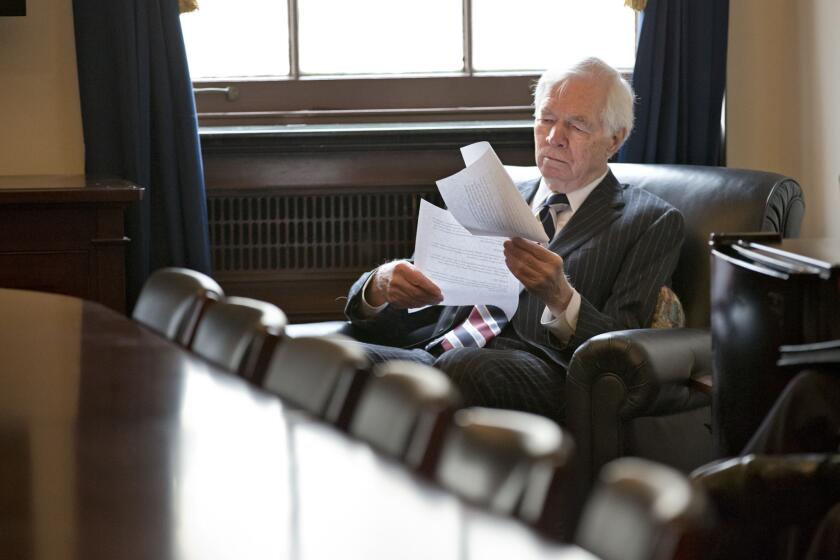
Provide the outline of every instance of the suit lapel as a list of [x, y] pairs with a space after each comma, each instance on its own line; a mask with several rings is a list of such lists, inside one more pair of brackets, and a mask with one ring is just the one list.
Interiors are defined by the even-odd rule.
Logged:
[[537, 176], [537, 178], [523, 181], [515, 184], [520, 193], [529, 205], [532, 203], [532, 200], [538, 189], [541, 178]]
[[624, 206], [623, 189], [610, 170], [603, 180], [590, 194], [549, 246], [551, 250], [566, 259], [569, 254], [610, 224], [621, 215]]

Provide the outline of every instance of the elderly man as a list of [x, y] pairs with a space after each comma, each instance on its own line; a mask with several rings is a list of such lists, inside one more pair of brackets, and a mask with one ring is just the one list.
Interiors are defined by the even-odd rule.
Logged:
[[[388, 263], [361, 277], [350, 290], [345, 314], [369, 342], [367, 349], [373, 360], [408, 359], [435, 365], [449, 375], [461, 391], [466, 404], [525, 410], [563, 421], [565, 369], [574, 350], [591, 336], [608, 331], [649, 326], [661, 286], [669, 284], [683, 239], [683, 220], [678, 211], [646, 190], [619, 185], [607, 164], [629, 135], [633, 121], [633, 92], [617, 71], [598, 59], [589, 58], [562, 72], [545, 72], [535, 89], [535, 157], [541, 176], [517, 185], [551, 239], [546, 247], [517, 237], [506, 241], [504, 251], [507, 267], [524, 286], [516, 313], [508, 319], [495, 308], [433, 306], [443, 300], [439, 288], [405, 259]], [[434, 305], [410, 314], [406, 309]]]

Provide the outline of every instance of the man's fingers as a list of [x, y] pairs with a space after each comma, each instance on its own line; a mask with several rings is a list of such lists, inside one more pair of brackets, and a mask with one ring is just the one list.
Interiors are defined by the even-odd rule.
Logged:
[[412, 308], [439, 303], [443, 298], [439, 288], [409, 262], [402, 261], [394, 264], [390, 271], [387, 288], [387, 301], [398, 308]]
[[442, 294], [438, 286], [410, 264], [406, 263], [406, 266], [403, 266], [396, 270], [392, 282], [404, 290], [422, 297], [424, 295], [438, 300], [442, 299]]
[[512, 274], [527, 288], [533, 287], [535, 283], [539, 282], [544, 276], [532, 268], [522, 266], [518, 264], [507, 261], [507, 265]]
[[504, 252], [505, 258], [518, 263], [522, 266], [535, 268], [543, 271], [547, 273], [552, 273], [558, 269], [562, 269], [563, 262], [562, 257], [538, 245], [520, 238], [514, 238], [504, 243]]
[[509, 244], [513, 248], [530, 254], [538, 258], [551, 252], [544, 247], [534, 242], [517, 237], [515, 237], [504, 243], [506, 249]]
[[421, 293], [414, 290], [407, 291], [397, 287], [391, 292], [391, 303], [397, 307], [402, 308], [412, 308], [435, 304], [439, 302], [439, 298], [431, 298], [427, 295]]
[[410, 284], [401, 284], [396, 286], [392, 286], [392, 291], [395, 296], [400, 297], [406, 300], [411, 300], [413, 301], [430, 299], [434, 296]]
[[424, 275], [416, 270], [417, 274], [413, 275], [408, 279], [413, 286], [419, 291], [430, 296], [441, 298], [442, 296], [440, 288]]
[[562, 275], [562, 258], [552, 252], [547, 255], [534, 255], [535, 251], [529, 250], [532, 243], [522, 240], [527, 246], [511, 241], [505, 242], [505, 261], [510, 272], [531, 292], [541, 292], [545, 290], [551, 290], [552, 286], [556, 286], [558, 277]]
[[517, 272], [531, 276], [540, 276], [554, 273], [556, 267], [556, 263], [552, 263], [541, 260], [528, 253], [514, 252], [505, 256], [506, 264], [511, 272], [516, 275]]

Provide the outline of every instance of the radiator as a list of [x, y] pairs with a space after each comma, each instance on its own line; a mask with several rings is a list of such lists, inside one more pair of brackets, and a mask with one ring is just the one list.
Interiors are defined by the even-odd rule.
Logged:
[[256, 279], [263, 274], [274, 278], [322, 278], [338, 272], [356, 272], [369, 269], [390, 259], [410, 256], [413, 251], [419, 200], [426, 199], [440, 205], [439, 196], [433, 187], [425, 189], [415, 187], [411, 190], [394, 191], [385, 189], [375, 192], [328, 192], [287, 194], [280, 191], [234, 192], [207, 192], [211, 245], [215, 272], [223, 278], [245, 275]]

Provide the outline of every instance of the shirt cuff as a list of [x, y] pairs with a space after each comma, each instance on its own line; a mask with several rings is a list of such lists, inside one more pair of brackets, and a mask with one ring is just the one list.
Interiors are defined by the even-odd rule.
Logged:
[[360, 299], [359, 312], [362, 318], [372, 318], [381, 312], [388, 305], [387, 302], [375, 307], [369, 304], [365, 299], [364, 295], [369, 284], [374, 276], [375, 271], [369, 275], [369, 276], [361, 290]]
[[546, 306], [541, 318], [541, 325], [549, 330], [561, 343], [566, 344], [575, 333], [581, 305], [581, 297], [579, 293], [573, 289], [573, 294], [569, 304], [563, 313], [556, 317], [552, 313]]

